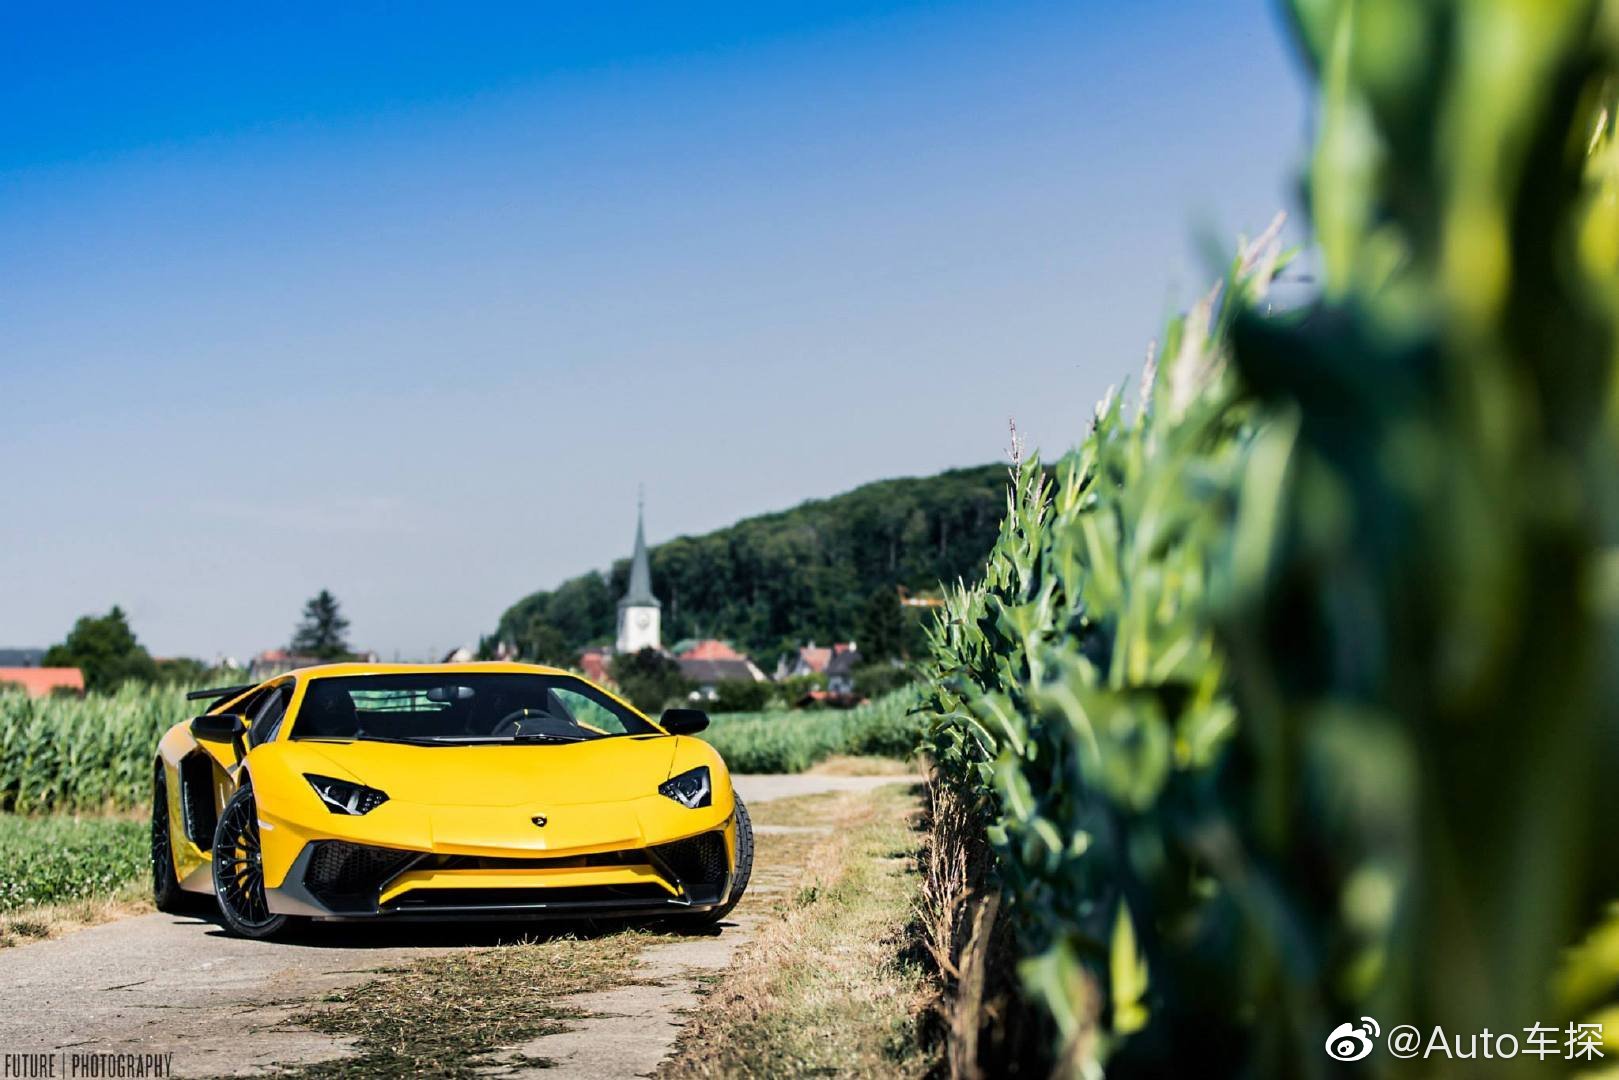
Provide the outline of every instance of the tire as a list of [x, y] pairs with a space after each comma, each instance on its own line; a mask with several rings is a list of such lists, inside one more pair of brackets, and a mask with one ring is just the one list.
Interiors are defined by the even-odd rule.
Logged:
[[172, 838], [165, 766], [158, 760], [154, 772], [153, 797], [151, 827], [151, 874], [153, 902], [158, 911], [179, 915], [186, 910], [188, 897], [181, 888], [174, 870]]
[[736, 827], [736, 865], [731, 888], [725, 903], [715, 909], [687, 917], [687, 921], [692, 924], [709, 925], [719, 922], [735, 908], [742, 898], [750, 881], [754, 854], [754, 839], [750, 816], [741, 797], [733, 793], [735, 805]]
[[220, 813], [212, 848], [212, 871], [215, 894], [221, 916], [228, 930], [241, 937], [260, 939], [271, 937], [284, 929], [289, 921], [288, 916], [271, 914], [268, 910], [264, 886], [256, 806], [251, 787], [243, 786], [232, 795]]

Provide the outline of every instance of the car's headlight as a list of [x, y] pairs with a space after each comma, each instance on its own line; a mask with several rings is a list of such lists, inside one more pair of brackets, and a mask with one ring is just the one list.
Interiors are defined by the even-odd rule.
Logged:
[[344, 780], [313, 774], [304, 774], [329, 811], [334, 813], [357, 816], [366, 814], [389, 799], [382, 791]]
[[688, 808], [694, 809], [710, 806], [712, 802], [712, 791], [709, 767], [703, 766], [688, 771], [665, 781], [659, 788], [659, 792]]

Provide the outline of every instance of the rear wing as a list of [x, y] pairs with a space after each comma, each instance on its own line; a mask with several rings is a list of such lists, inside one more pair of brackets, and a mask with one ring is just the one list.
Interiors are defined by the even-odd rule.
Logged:
[[216, 701], [233, 696], [254, 688], [258, 684], [254, 683], [190, 691], [185, 696], [187, 701], [204, 700]]

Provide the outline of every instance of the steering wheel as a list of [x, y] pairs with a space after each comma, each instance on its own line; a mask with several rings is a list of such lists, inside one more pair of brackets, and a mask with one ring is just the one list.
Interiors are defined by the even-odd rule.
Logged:
[[529, 708], [525, 707], [512, 711], [500, 719], [495, 726], [491, 734], [497, 736], [518, 735], [521, 729], [521, 721], [530, 717], [549, 716], [544, 710]]

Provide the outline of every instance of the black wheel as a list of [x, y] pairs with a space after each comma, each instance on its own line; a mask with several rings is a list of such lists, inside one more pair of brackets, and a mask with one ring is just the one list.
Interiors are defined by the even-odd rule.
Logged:
[[186, 895], [179, 885], [174, 867], [166, 773], [163, 763], [159, 761], [155, 766], [151, 826], [151, 867], [153, 902], [159, 911], [174, 914], [181, 913], [185, 908]]
[[742, 898], [751, 877], [754, 851], [754, 839], [750, 816], [741, 797], [734, 794], [736, 823], [736, 865], [731, 888], [725, 903], [715, 909], [688, 917], [690, 922], [701, 924], [712, 924], [720, 921], [733, 910]]
[[212, 849], [212, 874], [219, 910], [228, 929], [241, 937], [266, 938], [282, 930], [288, 922], [288, 916], [271, 914], [268, 909], [264, 884], [256, 806], [251, 788], [243, 786], [227, 801], [219, 817]]

